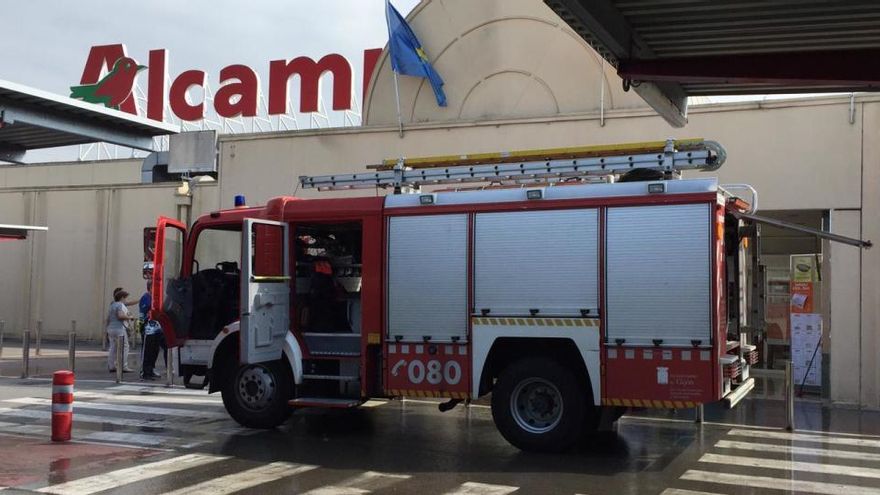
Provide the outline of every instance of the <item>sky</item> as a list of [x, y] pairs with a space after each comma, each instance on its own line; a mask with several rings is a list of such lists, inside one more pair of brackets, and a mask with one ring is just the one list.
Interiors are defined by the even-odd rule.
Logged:
[[[338, 53], [350, 59], [359, 75], [363, 49], [383, 47], [387, 37], [383, 0], [250, 0], [246, 2], [226, 0], [154, 0], [135, 2], [100, 0], [30, 0], [26, 1], [7, 1], [2, 3], [3, 34], [0, 38], [0, 78], [57, 93], [68, 94], [70, 84], [78, 83], [89, 49], [92, 45], [124, 43], [133, 58], [146, 60], [149, 49], [164, 48], [169, 49], [169, 69], [172, 75], [188, 69], [204, 69], [215, 81], [221, 67], [235, 63], [247, 64], [260, 72], [268, 72], [268, 61], [305, 55], [318, 58], [329, 53]], [[404, 16], [417, 4], [418, 0], [394, 0], [394, 4]]]
[[[168, 50], [169, 74], [172, 78], [185, 70], [198, 69], [206, 72], [208, 85], [213, 91], [219, 87], [219, 71], [228, 64], [244, 64], [254, 69], [260, 76], [264, 96], [267, 92], [269, 61], [307, 56], [317, 59], [330, 53], [340, 53], [352, 63], [354, 73], [353, 83], [358, 101], [363, 77], [362, 65], [363, 49], [384, 47], [387, 37], [383, 0], [158, 0], [138, 1], [84, 0], [69, 1], [55, 0], [4, 0], [0, 6], [3, 34], [0, 38], [0, 79], [68, 96], [71, 85], [79, 84], [90, 46], [121, 43], [126, 46], [128, 55], [145, 64], [150, 49], [164, 48]], [[28, 153], [27, 161], [64, 160], [78, 158], [81, 149], [66, 149], [55, 152]], [[314, 123], [306, 116], [298, 115], [296, 125], [300, 128], [346, 124], [344, 113], [330, 111], [328, 120]], [[94, 148], [85, 159], [130, 156], [131, 151], [112, 147]], [[395, 7], [405, 16], [419, 0], [392, 0]], [[759, 96], [712, 99], [718, 101], [763, 99]], [[291, 95], [298, 95], [298, 77], [291, 80]], [[140, 73], [139, 88], [146, 91], [146, 74]], [[332, 91], [323, 91], [326, 100]]]
[[[355, 93], [360, 96], [363, 49], [384, 47], [387, 37], [383, 0], [253, 0], [243, 1], [221, 0], [160, 0], [138, 1], [86, 0], [69, 1], [54, 0], [4, 1], [0, 5], [0, 17], [3, 21], [3, 34], [0, 38], [0, 79], [68, 96], [70, 86], [79, 83], [90, 46], [121, 43], [126, 46], [128, 55], [145, 64], [150, 49], [164, 48], [168, 50], [169, 73], [172, 77], [186, 70], [199, 69], [206, 72], [209, 86], [217, 89], [220, 69], [230, 64], [242, 64], [252, 67], [260, 76], [265, 95], [270, 60], [287, 59], [305, 55], [317, 59], [329, 53], [340, 53], [353, 64]], [[392, 0], [395, 7], [405, 16], [419, 0]], [[146, 75], [139, 75], [139, 85], [146, 90]], [[295, 95], [297, 87], [294, 82], [290, 93]], [[341, 118], [337, 115], [332, 117], [337, 124]]]

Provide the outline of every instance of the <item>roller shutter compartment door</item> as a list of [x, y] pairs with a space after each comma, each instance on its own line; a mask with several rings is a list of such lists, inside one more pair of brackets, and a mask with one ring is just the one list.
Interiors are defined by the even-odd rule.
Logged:
[[652, 345], [655, 339], [662, 339], [664, 345], [691, 345], [695, 339], [708, 346], [711, 341], [711, 209], [709, 204], [698, 204], [608, 208], [607, 212], [606, 233], [606, 289], [607, 333], [609, 344], [623, 338], [626, 345]]
[[391, 340], [399, 337], [404, 341], [422, 341], [424, 337], [430, 336], [432, 341], [451, 341], [455, 337], [464, 341], [467, 334], [467, 277], [468, 219], [466, 214], [391, 217], [389, 221], [388, 234], [388, 292], [387, 297], [388, 335]]
[[475, 308], [477, 312], [488, 308], [490, 315], [507, 316], [529, 316], [531, 310], [538, 309], [537, 316], [581, 316], [584, 309], [591, 316], [598, 315], [598, 211], [594, 209], [571, 209], [477, 214], [475, 218], [474, 257], [474, 276]]

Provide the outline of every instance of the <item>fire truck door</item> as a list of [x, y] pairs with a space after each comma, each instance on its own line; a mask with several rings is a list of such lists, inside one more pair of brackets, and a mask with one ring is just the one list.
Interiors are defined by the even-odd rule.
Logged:
[[288, 225], [284, 223], [245, 218], [242, 231], [241, 319], [240, 324], [240, 359], [244, 365], [281, 359], [283, 342], [289, 330], [290, 292], [289, 240]]
[[167, 217], [159, 217], [155, 233], [152, 274], [151, 304], [151, 317], [160, 323], [169, 346], [176, 347], [182, 344], [187, 335], [192, 310], [191, 297], [191, 286], [188, 280], [180, 278], [186, 229], [183, 223]]

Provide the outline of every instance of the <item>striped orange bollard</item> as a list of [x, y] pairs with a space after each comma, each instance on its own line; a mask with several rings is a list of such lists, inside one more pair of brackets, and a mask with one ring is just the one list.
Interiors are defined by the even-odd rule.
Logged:
[[54, 372], [53, 377], [52, 400], [52, 441], [61, 442], [70, 440], [72, 427], [73, 405], [74, 373], [72, 371], [63, 370]]

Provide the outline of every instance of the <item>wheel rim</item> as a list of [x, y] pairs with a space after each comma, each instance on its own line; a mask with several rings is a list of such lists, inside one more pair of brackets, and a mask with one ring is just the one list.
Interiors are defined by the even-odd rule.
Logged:
[[240, 371], [237, 383], [237, 396], [241, 404], [248, 409], [255, 411], [259, 411], [268, 407], [275, 395], [276, 385], [274, 375], [266, 368], [259, 365], [252, 365]]
[[561, 420], [563, 412], [563, 406], [562, 395], [554, 384], [541, 378], [534, 377], [522, 381], [518, 384], [511, 395], [510, 407], [512, 415], [519, 427], [531, 433], [540, 434], [553, 430]]

